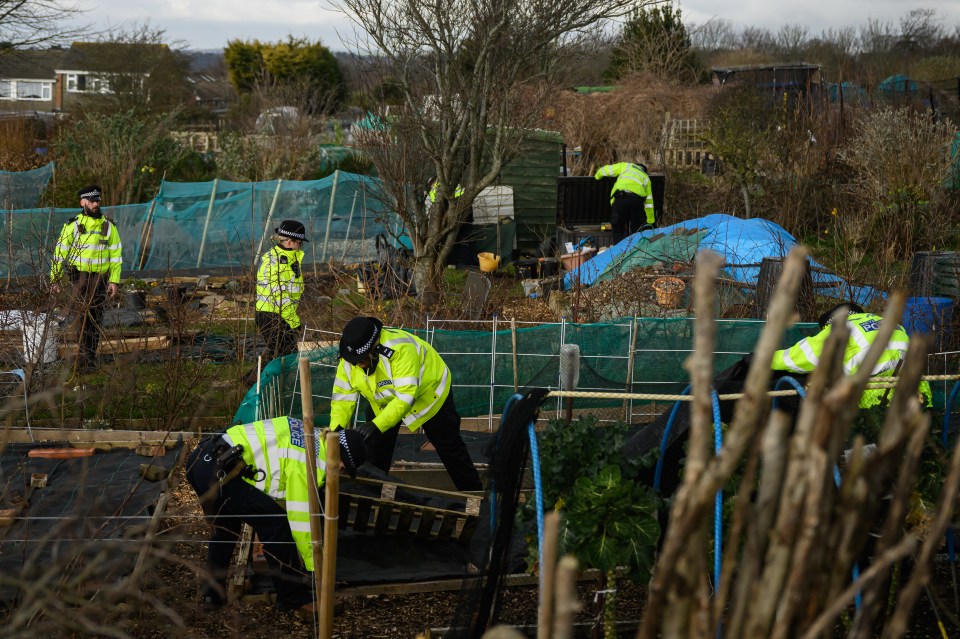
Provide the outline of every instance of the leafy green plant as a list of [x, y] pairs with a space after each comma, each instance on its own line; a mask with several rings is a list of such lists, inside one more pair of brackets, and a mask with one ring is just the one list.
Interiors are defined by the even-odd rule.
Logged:
[[[629, 428], [621, 423], [601, 427], [593, 416], [588, 416], [567, 424], [561, 420], [552, 421], [540, 437], [541, 474], [545, 504], [562, 512], [559, 551], [576, 555], [582, 566], [602, 570], [605, 576], [603, 613], [606, 638], [615, 636], [616, 568], [625, 567], [631, 580], [643, 581], [649, 578], [660, 530], [657, 515], [659, 500], [652, 489], [636, 480], [640, 470], [653, 462], [654, 454], [638, 459], [625, 457], [623, 451]], [[523, 514], [532, 520], [535, 506], [529, 504]], [[536, 543], [531, 543], [531, 560], [536, 560]]]

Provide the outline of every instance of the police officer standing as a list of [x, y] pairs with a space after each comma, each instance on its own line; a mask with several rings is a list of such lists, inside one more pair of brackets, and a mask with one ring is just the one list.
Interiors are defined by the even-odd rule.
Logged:
[[[274, 231], [275, 246], [262, 255], [257, 275], [255, 317], [257, 330], [265, 345], [263, 356], [264, 364], [278, 357], [296, 352], [301, 322], [297, 310], [304, 286], [302, 265], [304, 254], [302, 246], [307, 241], [304, 224], [294, 220], [284, 220]], [[256, 382], [255, 369], [244, 379], [249, 384]]]
[[100, 209], [102, 189], [97, 185], [90, 185], [78, 190], [82, 212], [64, 224], [54, 251], [50, 275], [54, 293], [59, 293], [68, 281], [72, 290], [67, 311], [73, 319], [79, 345], [76, 367], [79, 372], [94, 368], [100, 336], [101, 324], [106, 298], [113, 298], [118, 292], [122, 266], [122, 249], [120, 237], [115, 223], [103, 215]]
[[624, 162], [601, 167], [594, 176], [598, 181], [604, 177], [617, 177], [611, 191], [611, 223], [613, 230], [613, 240], [615, 244], [646, 226], [651, 228], [656, 224], [651, 182], [645, 165]]
[[434, 348], [416, 336], [401, 330], [385, 328], [379, 319], [372, 317], [356, 317], [347, 324], [343, 331], [339, 348], [340, 357], [331, 396], [331, 428], [336, 429], [350, 425], [360, 396], [368, 400], [373, 416], [372, 420], [360, 423], [358, 429], [368, 441], [368, 461], [385, 472], [389, 471], [401, 423], [412, 431], [422, 428], [428, 439], [434, 447], [457, 489], [463, 491], [477, 491], [482, 489], [481, 481], [460, 433], [461, 419], [456, 409], [451, 391], [452, 379], [450, 370]]

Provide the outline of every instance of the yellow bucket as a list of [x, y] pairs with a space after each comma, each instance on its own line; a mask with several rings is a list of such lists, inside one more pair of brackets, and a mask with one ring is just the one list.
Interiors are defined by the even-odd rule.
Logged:
[[501, 258], [489, 252], [484, 252], [477, 255], [479, 262], [480, 270], [483, 272], [493, 272], [497, 270]]

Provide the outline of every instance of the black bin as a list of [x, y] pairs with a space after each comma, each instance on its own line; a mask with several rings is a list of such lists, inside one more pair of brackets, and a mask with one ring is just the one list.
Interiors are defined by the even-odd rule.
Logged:
[[[577, 226], [597, 226], [609, 222], [611, 209], [610, 192], [617, 178], [605, 177], [598, 180], [591, 176], [559, 176], [558, 181], [556, 226], [571, 229]], [[665, 176], [661, 174], [650, 174], [656, 220], [659, 226], [664, 226], [663, 209], [663, 201], [665, 193]]]

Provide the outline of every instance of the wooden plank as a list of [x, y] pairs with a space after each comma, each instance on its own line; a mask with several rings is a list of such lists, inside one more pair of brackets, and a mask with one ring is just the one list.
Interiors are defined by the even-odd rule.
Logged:
[[411, 506], [406, 508], [401, 508], [400, 513], [395, 528], [396, 533], [401, 535], [412, 534], [411, 525], [417, 510]]
[[245, 587], [246, 577], [246, 569], [252, 548], [253, 530], [249, 525], [243, 524], [241, 536], [233, 563], [233, 575], [229, 582], [228, 587], [227, 599], [231, 602], [236, 600], [242, 597]]
[[437, 517], [435, 512], [428, 510], [422, 511], [420, 520], [417, 529], [416, 536], [422, 538], [429, 538], [431, 535], [434, 523]]
[[[356, 500], [356, 514], [353, 529], [358, 532], [366, 532], [370, 524], [370, 516], [372, 511], [373, 501], [365, 499]], [[351, 497], [352, 502], [355, 498]]]
[[[362, 596], [408, 594], [456, 591], [462, 590], [464, 583], [464, 579], [452, 579], [402, 583], [378, 584], [338, 588], [337, 594], [343, 596]], [[504, 576], [504, 585], [508, 587], [533, 586], [538, 584], [538, 576], [523, 573]], [[603, 573], [595, 569], [586, 569], [580, 575], [577, 582], [598, 582]], [[616, 573], [621, 576], [626, 575], [626, 569], [618, 568]]]
[[31, 458], [62, 459], [69, 459], [93, 456], [97, 450], [93, 448], [36, 448], [29, 451], [27, 456]]
[[[181, 436], [185, 441], [197, 436], [197, 432], [185, 431], [153, 431], [104, 429], [100, 430], [51, 428], [46, 430], [38, 426], [36, 420], [31, 420], [36, 441], [42, 443], [59, 443], [75, 445], [93, 444], [95, 448], [134, 448], [146, 444], [161, 444], [171, 449]], [[4, 435], [5, 440], [12, 443], [32, 443], [28, 432], [24, 429], [10, 429]], [[222, 429], [224, 422], [223, 418], [211, 418], [210, 424], [216, 424]]]
[[387, 502], [382, 502], [378, 504], [376, 517], [374, 525], [374, 534], [385, 534], [388, 530], [392, 514], [392, 505]]
[[436, 539], [446, 541], [450, 539], [455, 529], [457, 521], [462, 518], [449, 514], [445, 514], [442, 518], [439, 528], [436, 535]]
[[[161, 350], [168, 348], [172, 342], [170, 336], [149, 336], [135, 337], [111, 340], [104, 340], [99, 343], [97, 353], [102, 354], [131, 353], [140, 351]], [[63, 343], [58, 346], [58, 357], [62, 359], [68, 359], [76, 356], [79, 346], [75, 343]]]

